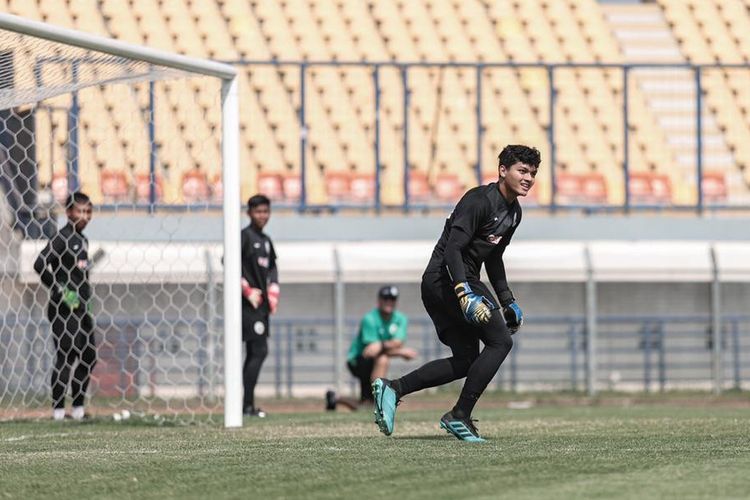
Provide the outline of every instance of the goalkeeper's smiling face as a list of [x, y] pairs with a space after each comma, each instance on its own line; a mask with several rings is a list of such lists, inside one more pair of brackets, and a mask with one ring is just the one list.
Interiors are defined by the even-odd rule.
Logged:
[[251, 224], [255, 227], [261, 230], [264, 228], [270, 218], [270, 206], [268, 205], [262, 204], [249, 209], [247, 213], [251, 220]]
[[509, 167], [500, 164], [500, 179], [504, 185], [506, 193], [514, 197], [522, 196], [526, 196], [533, 185], [534, 185], [537, 172], [537, 167], [532, 166], [519, 162], [517, 162]]

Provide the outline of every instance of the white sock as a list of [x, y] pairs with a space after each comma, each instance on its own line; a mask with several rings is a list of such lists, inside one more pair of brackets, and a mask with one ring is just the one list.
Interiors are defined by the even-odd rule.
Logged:
[[57, 421], [61, 421], [64, 420], [65, 416], [65, 409], [63, 408], [56, 408], [54, 409], [53, 410], [53, 420]]
[[72, 418], [76, 420], [82, 420], [84, 417], [85, 412], [84, 411], [84, 407], [82, 406], [74, 406], [72, 409]]

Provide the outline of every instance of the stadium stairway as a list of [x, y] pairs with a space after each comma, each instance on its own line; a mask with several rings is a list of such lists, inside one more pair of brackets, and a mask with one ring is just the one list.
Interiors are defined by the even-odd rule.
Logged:
[[[641, 69], [633, 71], [633, 77], [644, 95], [648, 106], [666, 137], [666, 142], [677, 169], [662, 165], [661, 172], [669, 177], [677, 191], [674, 195], [674, 202], [687, 203], [695, 202], [696, 139], [695, 134], [696, 113], [695, 106], [695, 77], [692, 71], [676, 69]], [[626, 63], [640, 63], [647, 61], [652, 63], [683, 64], [687, 61], [660, 6], [655, 4], [642, 4], [624, 5], [610, 4], [601, 6], [620, 46]], [[710, 172], [724, 172], [733, 166], [734, 160], [714, 117], [704, 103], [703, 120], [703, 159], [704, 170]]]

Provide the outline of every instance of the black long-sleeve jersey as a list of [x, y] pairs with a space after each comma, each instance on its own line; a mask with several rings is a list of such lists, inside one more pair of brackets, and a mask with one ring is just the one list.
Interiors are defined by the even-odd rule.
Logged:
[[252, 287], [262, 290], [264, 299], [259, 310], [267, 314], [269, 311], [267, 290], [270, 283], [278, 283], [278, 272], [276, 264], [277, 257], [272, 241], [264, 232], [249, 225], [241, 232], [241, 249], [242, 275]]
[[68, 223], [50, 240], [40, 253], [34, 263], [34, 269], [39, 275], [42, 283], [52, 291], [53, 301], [56, 294], [60, 292], [63, 287], [73, 290], [77, 293], [80, 300], [85, 303], [91, 299], [92, 291], [88, 276], [89, 259], [88, 254], [88, 239], [81, 233], [76, 231], [73, 225]]
[[484, 264], [490, 281], [502, 305], [506, 305], [514, 299], [508, 285], [502, 256], [521, 220], [522, 213], [520, 205], [517, 200], [509, 204], [499, 191], [497, 182], [471, 189], [463, 196], [446, 222], [442, 233], [433, 251], [432, 256], [425, 272], [441, 272], [453, 285], [470, 280], [480, 281], [480, 267]]

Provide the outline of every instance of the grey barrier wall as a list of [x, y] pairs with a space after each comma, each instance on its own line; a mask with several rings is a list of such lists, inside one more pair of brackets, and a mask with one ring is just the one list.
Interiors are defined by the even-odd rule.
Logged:
[[[750, 317], [746, 305], [750, 296], [747, 244], [737, 243], [624, 242], [592, 243], [521, 242], [509, 248], [506, 260], [512, 288], [525, 312], [526, 323], [515, 339], [515, 346], [493, 385], [508, 390], [585, 390], [591, 394], [601, 390], [660, 390], [674, 388], [726, 389], [747, 387], [750, 374]], [[113, 248], [96, 279], [94, 312], [100, 338], [96, 394], [222, 393], [223, 331], [241, 326], [222, 324], [221, 282], [209, 255], [188, 245], [180, 248], [184, 255], [207, 255], [188, 265], [169, 258], [172, 247], [155, 251], [159, 259], [139, 268], [132, 256], [141, 251], [137, 245]], [[281, 306], [271, 325], [271, 351], [261, 377], [261, 394], [285, 396], [321, 395], [326, 388], [352, 389], [352, 380], [345, 367], [346, 352], [362, 315], [374, 306], [377, 287], [389, 282], [401, 288], [399, 308], [411, 318], [409, 341], [421, 354], [416, 363], [394, 362], [392, 373], [396, 376], [429, 359], [449, 354], [438, 341], [422, 307], [417, 283], [431, 243], [363, 243], [278, 245], [284, 259]], [[32, 245], [21, 250], [21, 272], [5, 284], [20, 307], [6, 307], [0, 316], [0, 389], [3, 395], [46, 391], [52, 348], [44, 310], [47, 292], [41, 289], [28, 261], [38, 250]], [[131, 256], [130, 268], [119, 260], [118, 251]]]
[[[128, 396], [147, 387], [178, 386], [184, 391], [218, 391], [223, 382], [221, 369], [222, 344], [220, 321], [211, 322], [206, 284], [184, 284], [161, 288], [138, 285], [97, 285], [95, 294], [101, 299], [94, 312], [97, 319], [100, 361], [95, 394]], [[598, 285], [596, 390], [662, 390], [674, 388], [712, 388], [712, 345], [709, 284], [702, 283], [610, 283]], [[526, 315], [525, 327], [515, 337], [515, 347], [491, 386], [503, 390], [587, 390], [587, 333], [583, 283], [516, 283], [513, 288]], [[261, 375], [259, 390], [265, 396], [321, 396], [328, 387], [355, 394], [354, 381], [343, 366], [336, 367], [336, 331], [334, 317], [333, 287], [330, 283], [284, 285], [282, 307], [272, 323], [269, 355]], [[1, 390], [5, 395], [16, 390], [46, 392], [53, 350], [42, 306], [47, 293], [38, 289], [26, 296], [30, 316], [25, 318], [6, 313], [0, 330]], [[728, 298], [721, 327], [723, 362], [721, 389], [749, 387], [750, 381], [750, 316], [744, 315], [742, 299], [750, 294], [749, 284], [730, 284], [723, 292]], [[395, 361], [391, 374], [400, 375], [429, 359], [451, 355], [438, 341], [419, 299], [417, 284], [396, 283], [402, 292], [398, 308], [410, 316], [409, 343], [421, 353], [419, 359], [411, 363]], [[373, 307], [377, 284], [355, 283], [344, 286], [346, 301], [343, 342], [345, 351], [357, 329], [359, 317]], [[137, 297], [163, 294], [168, 299], [145, 303]]]

